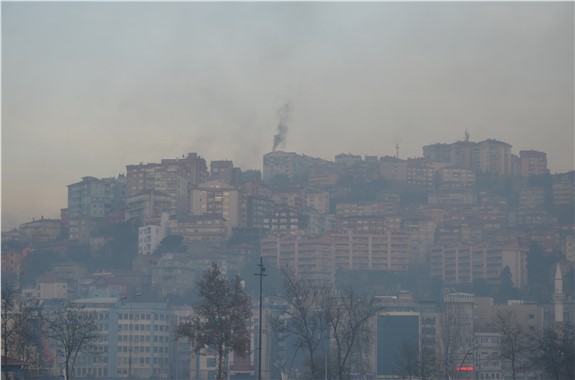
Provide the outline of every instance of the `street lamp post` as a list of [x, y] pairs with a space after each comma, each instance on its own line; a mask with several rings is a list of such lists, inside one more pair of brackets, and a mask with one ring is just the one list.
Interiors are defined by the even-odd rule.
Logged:
[[[140, 293], [136, 293], [135, 295], [130, 298], [130, 304], [129, 325], [129, 350], [128, 367], [128, 379], [131, 380], [132, 355], [132, 341], [133, 319], [133, 301], [135, 297], [138, 297], [142, 295]], [[125, 296], [121, 298], [124, 299], [129, 298]]]
[[263, 298], [262, 294], [263, 282], [263, 277], [268, 275], [264, 274], [265, 270], [265, 266], [263, 264], [263, 259], [260, 255], [260, 262], [258, 265], [260, 269], [258, 273], [253, 274], [260, 277], [259, 301], [259, 326], [258, 349], [258, 380], [261, 380], [261, 369], [262, 337], [262, 312]]

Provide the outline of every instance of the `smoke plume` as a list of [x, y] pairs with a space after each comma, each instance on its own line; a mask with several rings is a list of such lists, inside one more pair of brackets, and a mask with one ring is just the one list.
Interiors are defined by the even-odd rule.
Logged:
[[277, 128], [277, 134], [274, 135], [273, 147], [272, 151], [274, 151], [279, 147], [284, 147], [285, 145], [288, 128], [288, 124], [292, 111], [292, 107], [290, 103], [286, 103], [285, 105], [280, 108], [278, 112], [279, 116], [279, 122]]

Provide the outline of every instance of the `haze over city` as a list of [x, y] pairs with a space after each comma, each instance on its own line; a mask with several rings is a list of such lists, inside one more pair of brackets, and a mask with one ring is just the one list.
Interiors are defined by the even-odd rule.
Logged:
[[41, 216], [56, 217], [67, 202], [67, 185], [80, 181], [83, 176], [107, 177], [125, 173], [127, 165], [196, 152], [209, 161], [228, 159], [243, 169], [262, 169], [262, 155], [273, 150], [279, 125], [285, 127], [278, 149], [331, 160], [337, 153], [383, 156], [396, 154], [396, 144], [401, 158], [422, 156], [422, 145], [462, 140], [466, 130], [474, 141], [493, 138], [513, 144], [512, 152], [531, 149], [546, 152], [551, 173], [571, 171], [574, 167], [574, 6], [573, 2], [479, 3], [297, 3], [108, 3], [52, 3], [2, 2], [2, 231]]

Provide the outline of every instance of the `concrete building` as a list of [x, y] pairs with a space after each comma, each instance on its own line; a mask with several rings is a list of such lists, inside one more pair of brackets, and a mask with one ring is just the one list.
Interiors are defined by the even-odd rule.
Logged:
[[333, 249], [335, 269], [357, 269], [370, 270], [393, 271], [403, 272], [407, 270], [408, 258], [408, 235], [401, 233], [394, 233], [388, 232], [383, 234], [334, 233], [329, 235], [333, 240]]
[[190, 192], [193, 186], [206, 181], [209, 176], [205, 160], [195, 153], [189, 153], [186, 157], [171, 159], [162, 159], [160, 163], [152, 163], [127, 166], [127, 196], [132, 196], [148, 190], [154, 190], [167, 194], [170, 200], [170, 215], [184, 215], [188, 213], [190, 209]]
[[454, 242], [434, 246], [431, 251], [430, 262], [432, 276], [440, 278], [447, 284], [460, 284], [473, 283], [474, 279], [485, 279], [489, 284], [498, 285], [501, 279], [501, 272], [505, 266], [509, 266], [514, 286], [518, 288], [524, 287], [527, 283], [527, 274], [526, 263], [527, 249], [521, 247], [516, 244], [490, 244], [484, 243], [474, 244]]
[[69, 220], [69, 240], [76, 241], [80, 243], [88, 243], [93, 233], [102, 223], [102, 218], [80, 215]]
[[407, 159], [406, 178], [406, 183], [417, 186], [426, 189], [430, 190], [434, 188], [434, 175], [435, 171], [431, 164], [422, 159]]
[[21, 224], [19, 228], [21, 234], [20, 238], [26, 241], [41, 242], [46, 242], [58, 240], [62, 235], [62, 222], [58, 219], [45, 219], [42, 217], [41, 219]]
[[545, 189], [542, 187], [531, 187], [522, 189], [518, 190], [519, 200], [519, 207], [526, 209], [543, 209], [545, 205]]
[[458, 190], [443, 190], [431, 192], [428, 193], [428, 201], [430, 205], [471, 205], [477, 203], [477, 196], [474, 190], [468, 189], [460, 189]]
[[221, 160], [217, 161], [210, 161], [210, 180], [218, 180], [228, 184], [233, 184], [233, 168], [234, 170], [233, 162], [229, 160]]
[[474, 335], [475, 348], [473, 353], [475, 366], [474, 365], [473, 372], [476, 379], [504, 379], [503, 362], [500, 353], [500, 341], [502, 337], [499, 332], [475, 332]]
[[151, 189], [148, 189], [138, 193], [127, 197], [126, 202], [125, 220], [128, 221], [132, 220], [139, 221], [142, 223], [147, 223], [151, 220], [158, 219], [162, 213], [166, 212], [171, 213], [172, 208], [170, 196], [165, 193]]
[[385, 216], [399, 211], [399, 205], [400, 201], [398, 193], [396, 197], [390, 197], [389, 201], [373, 202], [338, 202], [336, 205], [336, 214], [338, 217], [361, 216]]
[[423, 151], [423, 156], [427, 161], [434, 162], [439, 162], [450, 163], [451, 159], [451, 144], [438, 143], [436, 144], [427, 145], [422, 147]]
[[228, 221], [220, 215], [214, 214], [207, 214], [203, 215], [191, 215], [186, 217], [174, 218], [170, 219], [169, 224], [169, 235], [180, 235], [184, 238], [182, 244], [186, 245], [195, 241], [201, 241], [215, 243], [220, 243], [229, 238], [231, 231]]
[[317, 213], [321, 214], [325, 214], [329, 213], [330, 209], [330, 192], [307, 187], [304, 191], [304, 206], [316, 210]]
[[240, 219], [240, 210], [239, 193], [236, 188], [221, 181], [213, 180], [198, 185], [191, 193], [191, 215], [220, 215], [225, 219], [230, 229], [238, 226]]
[[117, 178], [107, 178], [99, 179], [87, 176], [82, 178], [81, 182], [68, 185], [68, 203], [67, 214], [70, 219], [82, 216], [103, 218], [110, 212], [117, 209], [123, 209], [125, 198], [126, 184], [125, 179], [122, 175]]
[[336, 216], [336, 230], [339, 232], [367, 233], [378, 234], [384, 234], [386, 230], [385, 227], [385, 217], [376, 215], [358, 215], [356, 216], [346, 216], [344, 217]]
[[307, 161], [304, 157], [292, 152], [275, 151], [265, 154], [263, 157], [263, 179], [264, 183], [268, 184], [278, 176], [285, 176], [290, 183], [300, 183], [307, 179], [309, 172], [309, 166]]
[[522, 177], [537, 176], [545, 175], [549, 173], [547, 166], [547, 160], [546, 153], [532, 150], [523, 150], [519, 152], [519, 156], [520, 174]]
[[452, 378], [470, 380], [474, 379], [473, 369], [475, 365], [474, 350], [475, 352], [474, 335], [474, 294], [448, 291], [443, 294], [443, 314], [439, 332], [440, 352], [440, 363], [443, 363], [444, 371]]
[[294, 275], [298, 278], [308, 281], [333, 282], [335, 274], [334, 263], [334, 256], [332, 250], [332, 240], [327, 236], [317, 238], [301, 239], [296, 237], [276, 238], [270, 238], [262, 239], [262, 258], [273, 261], [278, 268], [290, 268], [294, 271]]
[[474, 170], [458, 167], [450, 166], [438, 170], [439, 180], [439, 188], [444, 190], [459, 189], [470, 189], [474, 188], [476, 178]]
[[151, 268], [150, 278], [152, 290], [156, 295], [165, 296], [172, 294], [177, 295], [183, 295], [191, 292], [194, 288], [198, 279], [201, 274], [198, 270], [198, 266], [188, 253], [167, 253], [158, 258], [156, 265]]
[[339, 269], [353, 270], [406, 271], [408, 262], [408, 235], [398, 233], [374, 234], [341, 233], [332, 233], [315, 238], [281, 237], [262, 239], [262, 256], [273, 260], [278, 268], [287, 267], [293, 268], [296, 275], [308, 280], [334, 281], [335, 271]]
[[575, 172], [571, 172], [562, 174], [554, 175], [553, 178], [552, 193], [553, 191], [553, 202], [554, 206], [572, 206], [575, 202]]
[[74, 371], [74, 378], [149, 378], [162, 379], [169, 378], [171, 370], [169, 360], [173, 345], [173, 333], [172, 316], [165, 303], [155, 303], [139, 302], [137, 296], [122, 299], [118, 298], [93, 298], [76, 300], [75, 302], [85, 306], [86, 310], [96, 313], [100, 333], [100, 337], [97, 342], [97, 349], [101, 353], [96, 361], [91, 353], [81, 353], [78, 357]]
[[395, 157], [386, 156], [380, 158], [380, 173], [382, 178], [393, 181], [403, 182], [407, 181], [407, 170], [408, 164], [407, 160], [403, 160]]
[[301, 232], [303, 233], [308, 227], [308, 218], [299, 208], [289, 207], [283, 207], [279, 206], [272, 211], [265, 215], [264, 215], [262, 223], [264, 228], [280, 235], [290, 235], [294, 236]]
[[356, 164], [360, 163], [363, 161], [361, 156], [360, 155], [356, 155], [349, 153], [340, 153], [335, 156], [335, 163], [340, 166], [344, 168], [352, 167]]
[[468, 141], [468, 134], [465, 141], [458, 141], [450, 144], [450, 164], [459, 167], [463, 168], [472, 169], [475, 167], [474, 160], [474, 153], [477, 147], [477, 143]]
[[511, 175], [511, 145], [507, 143], [493, 139], [489, 139], [479, 142], [474, 151], [474, 157], [478, 158], [473, 160], [475, 168], [487, 173], [491, 173], [505, 176], [506, 175]]
[[68, 299], [70, 295], [69, 290], [68, 282], [60, 276], [53, 272], [47, 272], [40, 276], [36, 280], [35, 297], [40, 300], [64, 300]]
[[138, 253], [141, 255], [148, 255], [153, 254], [158, 247], [160, 243], [168, 234], [169, 216], [167, 213], [163, 213], [159, 225], [152, 225], [154, 224], [143, 226], [138, 229]]

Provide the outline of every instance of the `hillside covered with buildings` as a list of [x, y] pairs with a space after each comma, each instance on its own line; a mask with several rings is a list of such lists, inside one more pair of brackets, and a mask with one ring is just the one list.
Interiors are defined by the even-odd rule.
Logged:
[[[97, 311], [104, 334], [100, 342], [110, 353], [104, 361], [79, 360], [74, 377], [79, 379], [126, 378], [130, 356], [130, 377], [162, 379], [207, 379], [214, 363], [211, 357], [194, 357], [185, 342], [174, 338], [173, 327], [190, 315], [196, 295], [195, 283], [214, 260], [230, 275], [240, 274], [257, 310], [258, 279], [253, 276], [261, 256], [271, 276], [265, 277], [265, 315], [278, 311], [276, 297], [281, 291], [280, 270], [288, 267], [301, 281], [354, 287], [377, 297], [383, 307], [372, 325], [374, 339], [363, 375], [366, 379], [400, 375], [386, 346], [401, 338], [391, 332], [399, 326], [414, 337], [419, 352], [437, 349], [439, 327], [453, 304], [473, 322], [464, 333], [479, 342], [472, 355], [459, 370], [459, 378], [505, 379], [508, 362], [486, 357], [497, 352], [498, 333], [486, 322], [499, 312], [512, 310], [533, 332], [540, 335], [549, 324], [574, 320], [575, 202], [575, 173], [549, 173], [545, 152], [522, 150], [514, 155], [511, 144], [492, 139], [472, 143], [467, 135], [464, 141], [423, 146], [422, 157], [405, 159], [395, 156], [364, 156], [343, 152], [330, 161], [294, 152], [274, 151], [263, 155], [263, 171], [236, 167], [230, 159], [209, 162], [196, 152], [158, 162], [127, 165], [125, 174], [112, 178], [84, 177], [67, 186], [68, 202], [59, 219], [38, 218], [2, 234], [2, 284], [14, 287], [20, 294], [38, 299], [46, 307], [63, 300], [76, 300]], [[294, 348], [279, 344], [265, 320], [263, 369], [266, 379], [281, 378], [278, 358], [293, 355]], [[248, 358], [229, 359], [230, 379], [254, 379], [257, 357], [253, 354]], [[126, 341], [126, 324], [137, 323], [137, 340]], [[43, 366], [56, 362], [49, 350], [42, 354]], [[521, 379], [545, 378], [537, 370]], [[252, 348], [256, 346], [255, 326], [252, 332]], [[260, 323], [254, 311], [254, 326]]]

